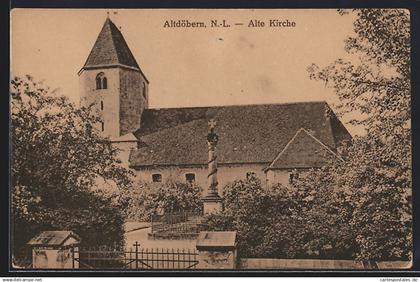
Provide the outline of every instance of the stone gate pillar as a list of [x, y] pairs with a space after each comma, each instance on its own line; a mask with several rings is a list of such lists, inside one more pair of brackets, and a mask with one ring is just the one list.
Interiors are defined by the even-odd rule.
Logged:
[[204, 231], [199, 234], [196, 244], [196, 247], [199, 252], [199, 260], [198, 269], [236, 269], [237, 265], [236, 233], [236, 231]]
[[39, 269], [67, 269], [78, 268], [78, 263], [75, 259], [75, 254], [74, 249], [77, 248], [81, 241], [80, 237], [72, 231], [43, 231], [28, 242], [28, 243], [32, 248], [32, 268]]

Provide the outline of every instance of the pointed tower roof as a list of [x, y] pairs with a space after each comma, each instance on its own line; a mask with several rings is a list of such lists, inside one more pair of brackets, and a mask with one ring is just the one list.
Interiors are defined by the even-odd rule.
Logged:
[[133, 68], [141, 71], [122, 34], [115, 24], [108, 18], [107, 18], [89, 55], [82, 69], [89, 69], [101, 67], [118, 66]]

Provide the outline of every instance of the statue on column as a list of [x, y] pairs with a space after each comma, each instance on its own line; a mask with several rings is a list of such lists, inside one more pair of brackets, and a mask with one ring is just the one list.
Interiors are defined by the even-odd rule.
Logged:
[[218, 193], [217, 168], [217, 155], [216, 151], [218, 140], [218, 136], [215, 132], [216, 123], [212, 118], [208, 123], [210, 131], [207, 135], [208, 151], [208, 188], [205, 195], [203, 199], [204, 205], [204, 214], [212, 213], [217, 212], [221, 210], [221, 202], [222, 200]]

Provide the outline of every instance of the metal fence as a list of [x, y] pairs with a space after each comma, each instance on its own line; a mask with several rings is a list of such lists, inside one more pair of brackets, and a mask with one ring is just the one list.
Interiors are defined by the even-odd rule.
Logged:
[[195, 237], [199, 232], [202, 215], [201, 213], [185, 212], [181, 212], [179, 213], [175, 213], [160, 215], [155, 215], [151, 216], [151, 236], [156, 237], [167, 237], [171, 238], [180, 237]]
[[196, 250], [182, 249], [150, 249], [138, 248], [141, 246], [136, 242], [133, 248], [126, 250], [117, 250], [110, 248], [75, 248], [73, 251], [73, 265], [77, 265], [81, 268], [88, 269], [195, 269], [198, 264], [198, 254]]

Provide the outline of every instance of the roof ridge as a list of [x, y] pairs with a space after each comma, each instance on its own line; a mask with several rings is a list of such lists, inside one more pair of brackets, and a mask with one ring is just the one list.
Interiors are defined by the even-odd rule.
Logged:
[[153, 110], [157, 111], [161, 110], [184, 109], [195, 109], [199, 108], [203, 109], [208, 108], [219, 108], [238, 107], [259, 106], [270, 106], [285, 105], [306, 104], [321, 104], [323, 103], [328, 105], [328, 103], [324, 100], [321, 100], [317, 101], [306, 101], [294, 102], [278, 103], [274, 103], [254, 104], [249, 104], [229, 105], [223, 105], [205, 106], [185, 107], [175, 107], [155, 108], [149, 108], [146, 110]]
[[138, 63], [131, 51], [122, 33], [119, 29], [115, 24], [114, 22], [113, 22], [108, 18], [110, 26], [111, 33], [111, 37], [113, 41], [113, 43], [118, 59], [119, 63], [123, 58], [120, 56], [124, 55], [120, 52], [123, 50], [119, 50], [116, 45], [117, 44], [115, 36], [116, 37], [120, 37], [121, 43], [126, 46], [126, 50], [130, 56], [134, 61], [135, 65], [136, 63], [136, 68], [139, 68]]
[[121, 62], [121, 58], [117, 48], [116, 47], [116, 42], [114, 36], [115, 38], [113, 27], [116, 27], [114, 23], [111, 21], [109, 17], [107, 17], [106, 22], [107, 23], [109, 24], [110, 35], [111, 35], [110, 37], [112, 41], [112, 46], [115, 52], [117, 57], [117, 61], [120, 62]]

